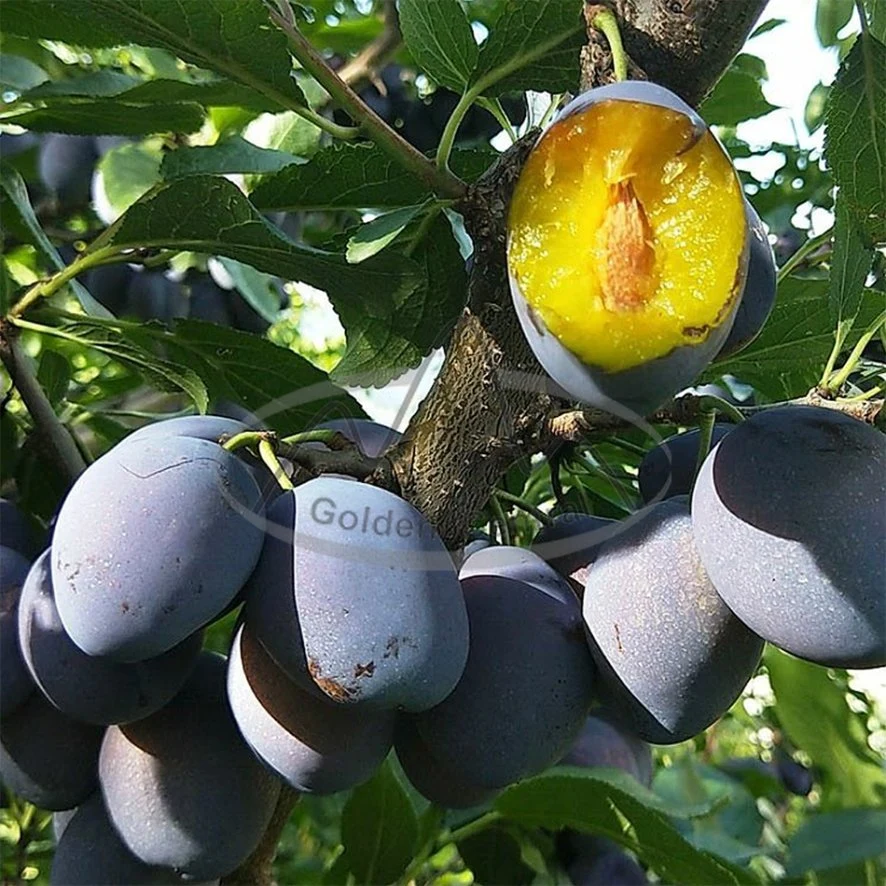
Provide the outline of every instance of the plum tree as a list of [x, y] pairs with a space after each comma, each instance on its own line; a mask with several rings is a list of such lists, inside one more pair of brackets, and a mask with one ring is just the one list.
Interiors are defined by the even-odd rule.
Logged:
[[[696, 112], [670, 91], [645, 81], [628, 81], [591, 90], [570, 102], [538, 142], [523, 169], [509, 210], [507, 254], [512, 293], [521, 326], [537, 359], [556, 384], [575, 398], [602, 409], [630, 410], [645, 414], [690, 384], [721, 348], [730, 330], [745, 280], [748, 257], [748, 228], [741, 186], [727, 154]], [[717, 261], [700, 260], [707, 255], [717, 255]]]
[[97, 765], [103, 731], [101, 727], [76, 721], [58, 710], [39, 692], [34, 692], [15, 713], [0, 722], [0, 778], [7, 787], [38, 807], [50, 810], [68, 809], [82, 803], [97, 787]]
[[464, 783], [495, 790], [547, 767], [561, 756], [578, 732], [591, 704], [594, 685], [594, 668], [583, 635], [579, 605], [567, 588], [564, 595], [551, 594], [547, 588], [506, 577], [478, 574], [461, 580], [470, 620], [471, 643], [465, 672], [455, 689], [442, 703], [411, 720], [429, 755]]
[[280, 777], [299, 791], [324, 794], [347, 790], [368, 779], [384, 759], [392, 746], [395, 715], [393, 711], [365, 711], [338, 704], [326, 698], [319, 698], [298, 686], [281, 671], [245, 625], [241, 625], [233, 641], [228, 669], [228, 695], [232, 711], [241, 733], [258, 758]]
[[[639, 467], [637, 477], [641, 497], [645, 503], [649, 504], [663, 499], [691, 494], [697, 467], [700, 433], [697, 428], [670, 437], [653, 447], [644, 457]], [[712, 432], [711, 445], [716, 445], [734, 426], [725, 423], [716, 423]]]
[[[310, 678], [328, 697], [345, 704], [412, 710], [426, 710], [446, 697], [461, 677], [468, 651], [468, 625], [464, 602], [451, 559], [435, 531], [415, 509], [389, 491], [328, 475], [309, 481], [275, 500], [265, 546], [255, 575], [246, 590], [246, 621], [277, 662], [299, 684]], [[303, 645], [307, 675], [300, 669]]]
[[761, 331], [771, 312], [775, 301], [777, 282], [775, 259], [763, 222], [750, 204], [746, 202], [748, 218], [750, 246], [747, 277], [732, 327], [726, 340], [717, 355], [717, 359], [725, 358], [745, 348]]
[[18, 616], [19, 638], [23, 656], [31, 676], [43, 694], [64, 713], [80, 721], [105, 725], [129, 722], [147, 716], [167, 703], [183, 685], [195, 663], [202, 645], [202, 632], [198, 631], [167, 652], [153, 659], [128, 664], [86, 655], [67, 636], [55, 605], [51, 577], [51, 549], [47, 549], [33, 565], [23, 586]]
[[762, 640], [745, 627], [722, 602], [704, 571], [694, 542], [687, 498], [677, 497], [652, 506], [601, 549], [585, 588], [583, 610], [593, 655], [600, 671], [600, 696], [613, 716], [644, 740], [661, 744], [676, 743], [697, 734], [724, 713], [737, 697], [756, 669], [762, 650]]
[[886, 437], [875, 429], [835, 411], [815, 406], [786, 406], [767, 410], [745, 421], [719, 443], [704, 462], [693, 496], [693, 528], [701, 560], [721, 598], [748, 627], [783, 650], [821, 664], [839, 667], [875, 667], [886, 664], [886, 597], [883, 592], [886, 566]]
[[589, 568], [595, 560], [600, 547], [618, 524], [613, 519], [577, 513], [562, 513], [555, 517], [550, 525], [542, 526], [532, 541], [532, 550], [547, 561], [550, 566], [570, 581], [571, 586], [579, 592], [583, 592]]
[[27, 699], [34, 687], [21, 653], [17, 630], [17, 622], [21, 591], [31, 565], [29, 560], [17, 550], [0, 545], [0, 716], [5, 717], [14, 712]]
[[192, 878], [222, 877], [238, 866], [255, 848], [270, 819], [279, 793], [279, 783], [254, 757], [240, 735], [228, 705], [225, 687], [225, 659], [212, 653], [203, 653], [183, 689], [163, 709], [135, 723], [106, 729], [99, 760], [99, 780], [110, 820], [128, 849], [145, 864], [172, 868]]
[[[261, 493], [250, 471], [239, 459], [216, 444], [196, 438], [154, 436], [125, 442], [94, 462], [71, 489], [60, 511], [52, 548], [52, 583], [59, 614], [69, 638], [88, 655], [106, 655], [121, 661], [139, 661], [165, 653], [216, 616], [232, 601], [255, 567], [263, 542]], [[93, 527], [88, 537], [81, 531], [84, 523]]]

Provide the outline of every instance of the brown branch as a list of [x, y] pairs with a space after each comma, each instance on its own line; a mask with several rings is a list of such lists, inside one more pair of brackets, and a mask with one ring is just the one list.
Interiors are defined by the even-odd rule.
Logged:
[[364, 80], [372, 77], [377, 70], [382, 67], [399, 46], [402, 40], [399, 24], [399, 18], [396, 0], [383, 0], [383, 18], [384, 24], [382, 32], [361, 51], [338, 70], [338, 76], [351, 87], [357, 86]]
[[18, 331], [7, 320], [0, 320], [0, 357], [34, 424], [38, 437], [44, 445], [47, 454], [71, 484], [86, 468], [86, 463], [74, 439], [58, 418], [51, 404], [32, 370], [28, 356], [22, 350], [18, 341]]
[[274, 882], [273, 862], [282, 832], [300, 795], [287, 785], [283, 785], [274, 812], [260, 843], [249, 857], [237, 869], [219, 880], [225, 886], [271, 886]]
[[[543, 441], [543, 449], [548, 449], [564, 443], [576, 443], [600, 433], [609, 433], [634, 426], [622, 419], [594, 409], [575, 409], [549, 417]], [[824, 398], [814, 390], [805, 396], [781, 403], [764, 406], [735, 407], [745, 418], [772, 408], [776, 405], [811, 405], [837, 410], [865, 423], [876, 424], [883, 409], [884, 400], [836, 400]], [[696, 424], [702, 413], [708, 409], [705, 398], [687, 395], [674, 400], [647, 418], [651, 424], [686, 426]], [[727, 412], [719, 413], [718, 420], [732, 422], [737, 418]]]
[[328, 473], [346, 474], [362, 481], [377, 473], [373, 480], [374, 484], [389, 489], [396, 488], [396, 484], [392, 477], [387, 459], [369, 458], [352, 444], [345, 448], [332, 450], [314, 445], [305, 445], [289, 446], [278, 442], [274, 447], [277, 454], [303, 469], [313, 476]]

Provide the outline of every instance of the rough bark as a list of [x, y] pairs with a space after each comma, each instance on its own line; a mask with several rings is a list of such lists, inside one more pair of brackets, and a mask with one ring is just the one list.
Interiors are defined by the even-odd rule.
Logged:
[[[503, 472], [521, 456], [539, 451], [552, 440], [546, 426], [559, 405], [546, 391], [550, 385], [527, 345], [510, 302], [505, 259], [506, 214], [510, 196], [535, 136], [530, 134], [507, 151], [459, 206], [476, 247], [469, 285], [469, 304], [451, 337], [442, 371], [397, 448], [391, 453], [391, 465], [402, 495], [427, 516], [451, 549], [459, 545]], [[712, 88], [746, 38], [767, 0], [619, 0], [615, 6], [624, 31], [626, 46], [635, 65], [695, 104]], [[607, 76], [602, 66], [597, 70], [594, 54], [584, 54], [582, 75], [588, 84]]]

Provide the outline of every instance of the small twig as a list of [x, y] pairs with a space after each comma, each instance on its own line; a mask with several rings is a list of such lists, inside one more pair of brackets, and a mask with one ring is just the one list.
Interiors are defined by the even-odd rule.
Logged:
[[585, 10], [586, 19], [591, 27], [603, 33], [609, 45], [615, 78], [619, 82], [626, 81], [628, 72], [628, 61], [622, 41], [617, 18], [611, 9], [603, 5], [586, 5]]
[[550, 516], [536, 507], [530, 504], [523, 499], [504, 490], [496, 489], [494, 492], [494, 496], [501, 501], [512, 505], [528, 513], [543, 525], [550, 525], [553, 521]]
[[348, 85], [353, 86], [372, 76], [373, 72], [383, 65], [399, 46], [402, 40], [396, 0], [384, 0], [383, 16], [384, 24], [383, 31], [360, 52], [338, 70], [338, 76]]
[[509, 526], [507, 520], [507, 516], [502, 506], [500, 499], [494, 494], [489, 498], [489, 505], [497, 523], [502, 544], [508, 547], [511, 543], [511, 535]]
[[219, 880], [225, 886], [271, 886], [275, 881], [273, 873], [273, 862], [282, 832], [300, 795], [289, 786], [283, 785], [274, 812], [260, 843], [249, 857], [237, 869]]
[[351, 445], [349, 449], [334, 450], [315, 448], [302, 445], [291, 446], [281, 443], [276, 446], [277, 455], [286, 459], [303, 468], [315, 476], [327, 473], [338, 473], [364, 480], [379, 468], [384, 459], [373, 459], [362, 454], [356, 446]]
[[367, 105], [341, 77], [329, 67], [323, 57], [304, 36], [289, 17], [270, 9], [270, 18], [288, 37], [292, 53], [305, 70], [328, 92], [334, 102], [351, 116], [382, 150], [431, 188], [438, 195], [458, 199], [465, 195], [467, 188], [464, 182], [446, 169], [440, 169], [412, 145], [404, 139]]
[[19, 346], [16, 330], [6, 321], [0, 321], [0, 357], [8, 372], [11, 380], [28, 410], [38, 433], [45, 443], [48, 451], [69, 482], [73, 483], [86, 469], [87, 465], [74, 439], [56, 415], [52, 406], [31, 368], [29, 359]]

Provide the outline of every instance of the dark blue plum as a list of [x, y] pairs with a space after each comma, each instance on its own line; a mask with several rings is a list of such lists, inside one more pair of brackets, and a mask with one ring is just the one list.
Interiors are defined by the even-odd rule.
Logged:
[[27, 557], [31, 557], [38, 552], [34, 541], [32, 529], [26, 517], [14, 503], [6, 499], [0, 498], [0, 546], [17, 552]]
[[[677, 434], [661, 442], [646, 453], [638, 469], [638, 481], [640, 493], [645, 504], [673, 497], [690, 494], [695, 480], [699, 445], [700, 432], [697, 428], [686, 432]], [[713, 448], [735, 425], [719, 423], [714, 426], [711, 443]]]
[[744, 626], [723, 603], [706, 574], [693, 541], [692, 527], [687, 498], [677, 497], [654, 505], [602, 547], [586, 583], [583, 607], [591, 648], [600, 672], [600, 696], [613, 718], [643, 739], [658, 744], [678, 743], [704, 730], [730, 707], [755, 671], [762, 651], [763, 641]]
[[589, 568], [595, 559], [602, 543], [612, 536], [617, 521], [602, 517], [575, 513], [564, 513], [556, 516], [550, 525], [541, 527], [532, 542], [532, 550], [561, 575], [583, 591]]
[[455, 690], [438, 706], [413, 718], [412, 723], [430, 755], [455, 774], [462, 783], [496, 790], [539, 771], [562, 758], [584, 722], [592, 701], [595, 679], [594, 666], [584, 638], [579, 605], [567, 588], [565, 598], [525, 582], [499, 576], [477, 575], [461, 580], [469, 615], [471, 640], [467, 666]]
[[100, 792], [96, 792], [68, 816], [59, 834], [50, 872], [50, 883], [54, 886], [96, 886], [112, 884], [116, 886], [141, 886], [145, 884], [170, 884], [180, 880], [174, 871], [144, 864], [129, 851], [111, 824]]
[[120, 661], [141, 661], [167, 652], [221, 613], [237, 595], [257, 563], [263, 540], [263, 510], [257, 483], [244, 463], [212, 442], [194, 438], [153, 436], [124, 442], [94, 462], [76, 482], [61, 507], [52, 548], [52, 582], [59, 614], [69, 638], [87, 654], [111, 657]]
[[43, 139], [38, 156], [38, 173], [43, 183], [62, 205], [73, 207], [82, 206], [89, 203], [93, 170], [99, 156], [93, 137], [62, 134], [49, 134]]
[[389, 491], [347, 479], [327, 475], [310, 481], [275, 500], [266, 543], [257, 570], [246, 592], [246, 620], [273, 658], [297, 684], [306, 682], [301, 653], [311, 679], [328, 697], [345, 704], [411, 710], [426, 710], [446, 697], [460, 678], [467, 656], [468, 626], [463, 597], [452, 562], [439, 536], [418, 511]]
[[190, 282], [190, 305], [189, 316], [194, 319], [229, 327], [233, 325], [233, 316], [230, 304], [230, 293], [222, 288], [209, 276], [204, 276]]
[[161, 710], [133, 724], [108, 727], [100, 752], [99, 778], [109, 818], [126, 847], [145, 864], [172, 868], [189, 877], [207, 879], [226, 875], [241, 864], [257, 846], [271, 818], [279, 793], [279, 783], [256, 759], [242, 739], [228, 705], [225, 684], [226, 663], [223, 657], [204, 652], [191, 676], [177, 696]]
[[646, 787], [651, 787], [653, 771], [653, 763], [650, 745], [619, 724], [603, 708], [589, 716], [571, 749], [561, 760], [562, 764], [589, 768], [594, 767], [616, 768], [625, 771]]
[[241, 331], [262, 335], [267, 331], [271, 324], [265, 317], [260, 314], [236, 291], [230, 291], [229, 296], [229, 305], [232, 316], [233, 327]]
[[228, 695], [232, 711], [241, 733], [258, 758], [291, 786], [302, 792], [326, 794], [350, 789], [368, 779], [385, 758], [392, 747], [395, 715], [392, 711], [356, 710], [310, 694], [291, 681], [275, 664], [246, 626], [241, 626], [234, 639], [228, 669]]
[[173, 320], [188, 317], [188, 300], [179, 283], [171, 279], [162, 270], [143, 270], [133, 274], [127, 293], [125, 313], [143, 320], [156, 320], [169, 325]]
[[726, 358], [742, 350], [756, 338], [766, 323], [774, 305], [777, 288], [777, 272], [774, 255], [764, 226], [759, 216], [750, 204], [746, 203], [749, 231], [750, 252], [747, 277], [731, 330], [716, 359]]
[[710, 453], [701, 470], [692, 499], [693, 527], [702, 562], [723, 601], [748, 627], [773, 644], [797, 656], [827, 666], [856, 668], [886, 665], [886, 437], [874, 427], [825, 407], [789, 406], [766, 410], [741, 423]]
[[85, 275], [83, 282], [86, 288], [95, 299], [112, 313], [118, 316], [125, 312], [128, 302], [128, 292], [135, 273], [128, 264], [112, 264], [106, 266], [94, 268]]
[[643, 869], [633, 857], [629, 855], [613, 842], [603, 838], [582, 834], [571, 862], [566, 867], [567, 875], [574, 886], [645, 886], [649, 881]]
[[51, 549], [47, 549], [34, 564], [23, 586], [19, 612], [19, 640], [24, 658], [32, 677], [45, 696], [64, 713], [78, 720], [105, 725], [129, 722], [149, 715], [169, 701], [181, 687], [195, 664], [202, 645], [202, 631], [196, 633], [163, 655], [141, 662], [126, 664], [84, 654], [70, 639], [65, 632], [55, 604], [51, 579]]
[[16, 712], [0, 721], [0, 778], [7, 788], [40, 808], [51, 810], [63, 810], [76, 806], [87, 798], [97, 787], [97, 765], [103, 730], [97, 726], [73, 720], [59, 711], [38, 692], [34, 692]]
[[775, 766], [779, 777], [786, 790], [800, 796], [808, 796], [812, 789], [814, 781], [813, 771], [794, 760], [785, 752], [776, 754]]
[[515, 546], [505, 545], [492, 545], [480, 549], [465, 560], [459, 571], [459, 579], [463, 581], [471, 577], [484, 576], [509, 578], [532, 586], [566, 603], [574, 603], [575, 599], [571, 590], [562, 577], [538, 555], [529, 550]]
[[222, 437], [229, 437], [250, 430], [250, 426], [239, 420], [223, 416], [211, 415], [194, 415], [161, 420], [142, 426], [127, 436], [124, 442], [128, 443], [148, 437], [190, 437], [217, 443]]
[[481, 805], [492, 799], [498, 791], [468, 783], [457, 770], [447, 766], [434, 756], [423, 741], [411, 719], [405, 717], [400, 719], [395, 732], [395, 746], [397, 757], [409, 781], [418, 792], [430, 802], [447, 808], [462, 809]]
[[35, 689], [22, 656], [18, 638], [17, 623], [21, 590], [31, 565], [29, 560], [21, 552], [0, 545], [0, 717], [6, 717], [20, 707]]

